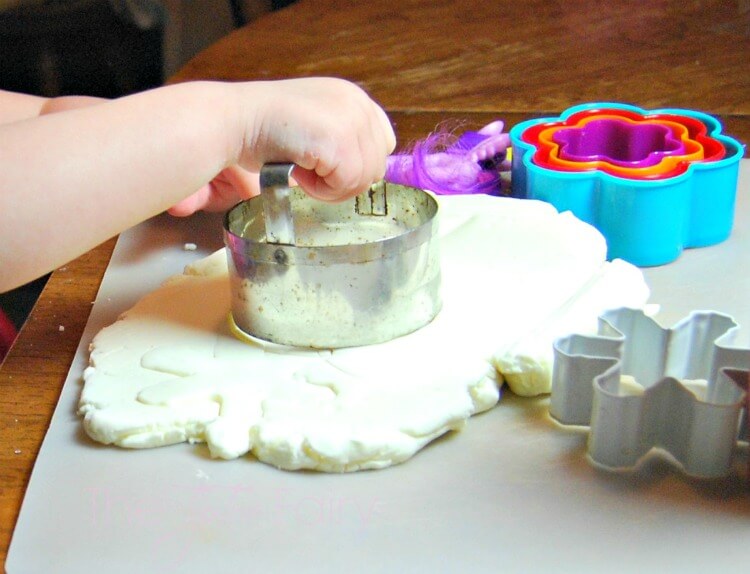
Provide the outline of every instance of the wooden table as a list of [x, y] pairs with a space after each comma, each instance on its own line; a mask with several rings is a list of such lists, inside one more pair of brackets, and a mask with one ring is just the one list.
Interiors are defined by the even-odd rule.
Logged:
[[[499, 117], [510, 125], [533, 116], [556, 114], [573, 104], [591, 101], [622, 101], [648, 108], [668, 106], [703, 110], [720, 117], [728, 134], [748, 143], [750, 137], [750, 1], [725, 2], [630, 1], [559, 3], [545, 0], [478, 2], [467, 0], [402, 0], [399, 4], [350, 0], [300, 0], [297, 4], [262, 18], [222, 39], [188, 63], [171, 81], [198, 79], [268, 79], [297, 76], [334, 75], [356, 80], [389, 110], [401, 145], [424, 136], [444, 119], [464, 120], [466, 127], [477, 127]], [[0, 558], [5, 558], [29, 476], [115, 243], [114, 238], [53, 273], [41, 297], [0, 370]]]

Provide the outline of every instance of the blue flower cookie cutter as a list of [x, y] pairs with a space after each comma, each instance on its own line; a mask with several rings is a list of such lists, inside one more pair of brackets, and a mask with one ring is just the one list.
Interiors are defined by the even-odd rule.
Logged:
[[712, 311], [695, 311], [671, 328], [665, 329], [641, 310], [618, 308], [600, 315], [598, 333], [594, 335], [568, 335], [555, 341], [549, 415], [562, 424], [590, 426], [587, 445], [589, 458], [597, 465], [612, 470], [631, 470], [656, 447], [665, 450], [679, 462], [686, 474], [700, 478], [719, 478], [730, 472], [738, 440], [747, 440], [750, 349], [736, 345], [739, 327], [730, 316]]
[[[698, 111], [670, 108], [648, 111], [628, 104], [599, 102], [570, 107], [557, 118], [537, 118], [517, 124], [510, 131], [512, 151], [512, 197], [538, 199], [551, 203], [560, 211], [569, 210], [580, 219], [596, 227], [604, 236], [607, 242], [609, 259], [620, 258], [639, 266], [652, 266], [666, 264], [678, 258], [684, 249], [712, 245], [727, 239], [732, 230], [740, 160], [745, 152], [741, 142], [723, 134], [720, 122], [710, 115]], [[615, 176], [600, 170], [586, 171], [559, 171], [536, 165], [533, 161], [535, 147], [522, 139], [524, 131], [540, 124], [563, 121], [580, 111], [599, 110], [624, 110], [646, 116], [657, 114], [681, 115], [697, 119], [705, 125], [707, 134], [721, 143], [727, 151], [722, 159], [708, 162], [692, 161], [682, 174], [662, 179], [634, 179]]]

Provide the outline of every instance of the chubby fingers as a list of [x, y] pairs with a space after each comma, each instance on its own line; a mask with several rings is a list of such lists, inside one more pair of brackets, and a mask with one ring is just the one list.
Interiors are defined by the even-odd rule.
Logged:
[[324, 142], [319, 153], [306, 154], [298, 163], [293, 173], [294, 177], [307, 193], [316, 198], [326, 201], [342, 200], [365, 191], [372, 183], [384, 177], [386, 168], [386, 158], [395, 148], [395, 134], [383, 109], [369, 99], [362, 103], [362, 113], [358, 123], [341, 125], [339, 133], [332, 131], [330, 142]]
[[213, 180], [192, 194], [168, 209], [168, 213], [175, 216], [188, 216], [200, 210], [217, 212], [227, 210], [240, 201], [256, 195], [259, 191], [258, 174], [251, 173], [237, 166], [230, 166], [215, 176]]
[[341, 200], [365, 191], [371, 184], [384, 176], [387, 156], [393, 151], [396, 141], [392, 126], [384, 110], [360, 88], [351, 82], [330, 78], [285, 81], [277, 85], [284, 93], [271, 108], [273, 113], [266, 116], [264, 135], [253, 155], [262, 162], [286, 160], [296, 164], [292, 176], [308, 194], [319, 199], [329, 201]]

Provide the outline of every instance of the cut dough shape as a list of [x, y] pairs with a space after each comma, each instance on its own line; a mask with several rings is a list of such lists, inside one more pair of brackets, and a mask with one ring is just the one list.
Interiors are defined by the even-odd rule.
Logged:
[[553, 339], [571, 332], [594, 332], [601, 311], [619, 306], [643, 307], [649, 295], [641, 270], [622, 261], [607, 262], [604, 238], [592, 227], [542, 202], [480, 196], [439, 196], [443, 308], [433, 322], [416, 332], [380, 345], [325, 351], [291, 348], [236, 335], [230, 326], [228, 272], [223, 249], [191, 266], [148, 295], [94, 338], [79, 405], [86, 433], [98, 442], [133, 448], [155, 447], [187, 441], [207, 443], [212, 456], [230, 459], [252, 452], [259, 460], [284, 469], [310, 469], [338, 472], [383, 468], [406, 460], [441, 434], [462, 428], [470, 416], [496, 406], [503, 381], [519, 394], [531, 395], [549, 392]]

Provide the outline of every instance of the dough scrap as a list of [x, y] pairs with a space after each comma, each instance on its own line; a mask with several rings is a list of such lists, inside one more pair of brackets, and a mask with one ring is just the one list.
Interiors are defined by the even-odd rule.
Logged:
[[517, 394], [532, 395], [549, 392], [553, 339], [569, 332], [593, 332], [600, 312], [616, 306], [642, 307], [649, 292], [640, 270], [623, 261], [606, 262], [605, 239], [592, 227], [542, 202], [480, 196], [443, 196], [439, 198], [443, 309], [431, 324], [414, 333], [379, 345], [326, 351], [291, 348], [235, 335], [228, 320], [229, 296], [227, 263], [223, 249], [192, 265], [148, 295], [93, 339], [79, 404], [85, 430], [95, 441], [131, 448], [155, 447], [182, 442], [206, 442], [212, 456], [231, 460], [250, 452], [258, 459], [279, 468], [341, 472], [383, 468], [407, 460], [428, 443], [447, 432], [461, 429], [472, 415], [492, 408], [499, 401], [499, 388], [505, 381]]

